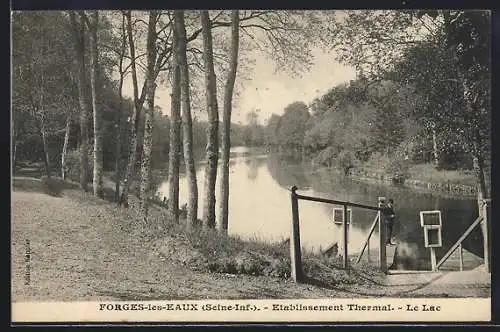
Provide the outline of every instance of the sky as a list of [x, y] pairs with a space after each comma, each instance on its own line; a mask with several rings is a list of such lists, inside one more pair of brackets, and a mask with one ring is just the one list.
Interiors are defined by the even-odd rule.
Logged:
[[[259, 121], [263, 124], [274, 113], [279, 115], [283, 114], [285, 106], [296, 101], [302, 101], [308, 104], [315, 98], [322, 95], [334, 86], [347, 82], [355, 78], [355, 68], [343, 66], [334, 60], [334, 54], [329, 54], [319, 49], [313, 49], [314, 58], [313, 66], [299, 78], [285, 72], [275, 73], [273, 62], [264, 54], [255, 51], [253, 71], [249, 79], [243, 82], [244, 86], [238, 90], [240, 95], [232, 110], [232, 123], [246, 123], [246, 114], [255, 110], [259, 110]], [[165, 114], [170, 114], [170, 91], [160, 85], [157, 90], [155, 103]], [[125, 82], [124, 95], [132, 97], [132, 87], [129, 79]], [[203, 119], [203, 115], [197, 117]]]

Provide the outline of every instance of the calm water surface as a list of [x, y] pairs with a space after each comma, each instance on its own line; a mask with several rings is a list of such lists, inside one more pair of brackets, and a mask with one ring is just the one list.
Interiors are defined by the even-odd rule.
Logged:
[[[418, 268], [425, 268], [429, 261], [429, 252], [424, 246], [424, 238], [419, 219], [419, 210], [441, 210], [443, 222], [443, 247], [436, 250], [438, 259], [448, 250], [477, 216], [476, 204], [474, 199], [449, 198], [418, 192], [408, 188], [383, 185], [367, 184], [339, 176], [327, 170], [317, 170], [289, 160], [283, 160], [274, 155], [263, 154], [253, 149], [239, 147], [232, 149], [230, 170], [229, 233], [238, 235], [244, 238], [255, 238], [267, 241], [281, 241], [289, 237], [291, 229], [291, 208], [289, 187], [296, 185], [300, 194], [316, 196], [371, 205], [377, 205], [377, 197], [382, 196], [394, 199], [397, 220], [394, 233], [400, 245], [409, 248]], [[342, 230], [332, 222], [332, 205], [313, 202], [299, 201], [301, 240], [302, 246], [314, 251], [325, 249], [338, 241]], [[353, 208], [353, 222], [349, 229], [349, 253], [358, 252], [369, 231], [375, 215], [375, 211]], [[480, 231], [476, 229], [464, 244], [464, 248], [482, 257], [482, 239]], [[197, 172], [199, 192], [203, 193], [204, 167], [199, 163]], [[186, 203], [187, 186], [184, 176], [180, 184], [180, 204]], [[168, 184], [166, 180], [157, 188], [161, 197], [168, 193]], [[370, 244], [370, 248], [377, 248], [379, 240], [377, 230], [373, 235]], [[201, 218], [203, 198], [200, 193], [199, 211]]]

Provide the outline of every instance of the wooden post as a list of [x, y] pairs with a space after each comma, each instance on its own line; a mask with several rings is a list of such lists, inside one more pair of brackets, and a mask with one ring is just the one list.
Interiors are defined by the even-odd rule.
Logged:
[[483, 250], [484, 264], [485, 268], [488, 273], [491, 271], [490, 257], [489, 224], [489, 211], [488, 207], [489, 199], [483, 199], [482, 204], [480, 211], [482, 217], [481, 228], [483, 236]]
[[463, 271], [463, 250], [461, 242], [458, 248], [459, 252], [459, 263], [460, 271]]
[[435, 248], [434, 247], [430, 247], [431, 259], [431, 270], [433, 271], [437, 271], [436, 256], [435, 252]]
[[300, 232], [299, 225], [299, 219], [298, 200], [296, 192], [297, 188], [295, 185], [291, 189], [292, 220], [292, 234], [290, 238], [290, 247], [291, 269], [291, 276], [294, 282], [301, 282], [303, 275], [302, 271], [301, 256]]
[[361, 248], [359, 252], [358, 259], [357, 257], [356, 263], [359, 263], [365, 250], [365, 247], [368, 251], [368, 260], [371, 261], [369, 249], [369, 243], [372, 235], [378, 222], [379, 222], [379, 215], [378, 212], [370, 228], [370, 230], [366, 239]]
[[[387, 271], [386, 245], [386, 231], [385, 218], [382, 218], [381, 212], [379, 210], [378, 214], [379, 226], [379, 265], [382, 272], [386, 273]], [[379, 196], [378, 201], [378, 206], [382, 208], [383, 202], [383, 198]]]
[[344, 204], [343, 209], [343, 252], [344, 250], [343, 265], [344, 269], [348, 269], [348, 220], [347, 215], [348, 211], [347, 208], [347, 204]]

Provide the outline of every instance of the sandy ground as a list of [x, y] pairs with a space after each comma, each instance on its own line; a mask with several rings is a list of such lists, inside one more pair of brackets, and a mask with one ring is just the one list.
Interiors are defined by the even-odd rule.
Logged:
[[106, 201], [93, 198], [88, 194], [73, 189], [64, 191], [60, 198], [37, 192], [13, 191], [12, 196], [12, 234], [11, 238], [12, 280], [12, 301], [37, 300], [61, 301], [102, 300], [205, 299], [310, 298], [404, 297], [490, 297], [491, 276], [480, 269], [464, 272], [448, 272], [412, 275], [391, 275], [381, 278], [357, 275], [367, 281], [361, 284], [329, 286], [311, 283], [295, 284], [290, 281], [265, 277], [219, 274], [198, 272], [171, 262], [154, 252], [147, 237], [137, 235], [131, 226], [134, 209], [124, 210]]

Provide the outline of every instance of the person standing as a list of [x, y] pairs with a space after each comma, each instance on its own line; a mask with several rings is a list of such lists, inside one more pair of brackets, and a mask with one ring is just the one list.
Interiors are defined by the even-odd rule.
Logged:
[[386, 222], [387, 228], [387, 232], [386, 245], [395, 245], [395, 244], [392, 240], [393, 234], [393, 230], [395, 222], [394, 202], [393, 199], [389, 199], [388, 202], [382, 210], [382, 215], [383, 213]]

